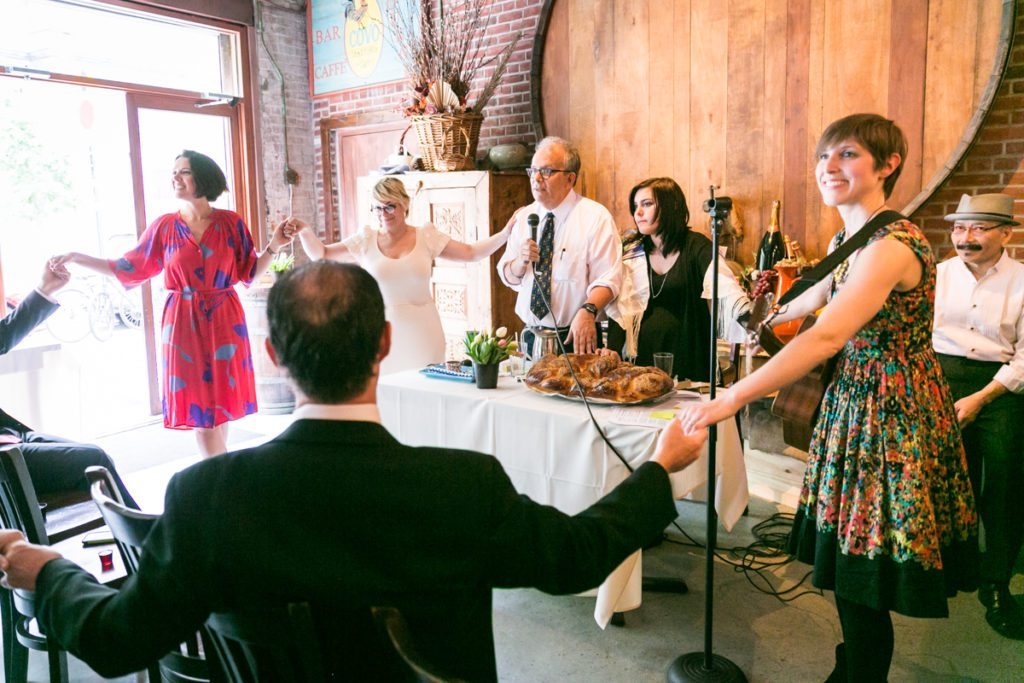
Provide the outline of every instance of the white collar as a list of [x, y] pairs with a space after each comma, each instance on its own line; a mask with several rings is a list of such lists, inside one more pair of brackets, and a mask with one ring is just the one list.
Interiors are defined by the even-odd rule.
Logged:
[[294, 419], [310, 419], [370, 422], [380, 424], [381, 420], [376, 403], [348, 404], [327, 404], [305, 403], [296, 408], [293, 414]]

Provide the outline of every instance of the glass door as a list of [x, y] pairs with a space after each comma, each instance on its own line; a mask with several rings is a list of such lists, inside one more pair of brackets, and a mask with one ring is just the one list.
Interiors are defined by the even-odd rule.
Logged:
[[[2, 78], [0, 84], [0, 181], [5, 189], [0, 195], [0, 246], [6, 295], [14, 306], [37, 286], [48, 257], [73, 250], [109, 258], [134, 241], [133, 189], [128, 140], [125, 134], [126, 109], [123, 92], [40, 80]], [[152, 420], [139, 298], [127, 293], [111, 280], [76, 268], [70, 283], [57, 294], [62, 307], [23, 342], [0, 359], [0, 391], [5, 409], [34, 428], [75, 438], [90, 438]]]
[[[239, 139], [237, 112], [228, 104], [206, 104], [191, 98], [178, 98], [161, 95], [129, 94], [128, 99], [129, 137], [132, 145], [131, 158], [135, 192], [136, 226], [138, 235], [159, 216], [180, 209], [171, 189], [171, 171], [175, 158], [186, 148], [210, 156], [222, 169], [228, 180], [228, 190], [212, 204], [216, 207], [244, 212], [240, 207], [246, 206], [243, 166], [235, 140]], [[160, 318], [166, 296], [161, 275], [151, 281], [143, 306], [145, 317], [145, 346], [150, 368], [150, 401], [155, 413], [160, 409], [160, 386], [162, 365], [159, 361]]]

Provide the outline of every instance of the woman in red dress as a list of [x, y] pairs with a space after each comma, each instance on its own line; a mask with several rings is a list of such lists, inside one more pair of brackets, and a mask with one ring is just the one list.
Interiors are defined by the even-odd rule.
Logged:
[[163, 345], [163, 404], [164, 426], [173, 429], [194, 429], [201, 455], [206, 458], [226, 451], [228, 422], [257, 411], [252, 357], [243, 309], [233, 286], [240, 281], [248, 285], [266, 270], [274, 255], [291, 240], [283, 231], [284, 223], [277, 226], [266, 250], [257, 256], [249, 229], [237, 213], [209, 205], [227, 189], [224, 173], [211, 158], [188, 149], [176, 158], [172, 175], [172, 189], [183, 205], [178, 212], [161, 216], [148, 227], [135, 247], [119, 259], [108, 260], [73, 252], [57, 257], [57, 264], [75, 264], [104, 275], [114, 276], [127, 288], [136, 286], [162, 272], [168, 295], [162, 315], [161, 334]]

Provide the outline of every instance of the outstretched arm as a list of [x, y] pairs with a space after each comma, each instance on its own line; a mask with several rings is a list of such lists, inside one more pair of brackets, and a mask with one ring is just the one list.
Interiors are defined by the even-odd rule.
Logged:
[[101, 258], [92, 256], [78, 252], [69, 252], [64, 254], [56, 256], [51, 259], [53, 266], [58, 268], [66, 266], [68, 264], [74, 264], [104, 276], [113, 276], [114, 273], [108, 260]]
[[319, 260], [323, 259], [337, 261], [348, 260], [351, 254], [348, 248], [340, 242], [325, 246], [316, 234], [312, 227], [296, 219], [294, 222], [296, 226], [294, 233], [299, 239], [302, 246], [308, 257], [313, 260]]
[[803, 377], [817, 365], [838, 352], [844, 344], [876, 315], [893, 289], [916, 285], [922, 275], [920, 262], [909, 247], [891, 240], [881, 240], [866, 247], [853, 266], [845, 286], [826, 308], [814, 326], [799, 335], [760, 369], [745, 378], [711, 402], [689, 407], [682, 411], [680, 419], [688, 430], [706, 427], [732, 416], [747, 404]]
[[451, 239], [439, 255], [443, 258], [456, 261], [476, 261], [491, 255], [506, 243], [513, 227], [516, 223], [519, 213], [524, 209], [519, 209], [509, 220], [504, 228], [498, 233], [489, 237], [470, 244], [464, 243]]

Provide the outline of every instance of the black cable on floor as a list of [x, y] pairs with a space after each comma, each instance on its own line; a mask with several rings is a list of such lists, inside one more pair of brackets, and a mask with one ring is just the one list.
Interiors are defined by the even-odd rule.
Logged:
[[[819, 589], [800, 589], [812, 574], [809, 570], [797, 584], [782, 591], [773, 585], [768, 570], [783, 567], [795, 560], [785, 549], [794, 516], [789, 513], [777, 513], [752, 527], [751, 531], [756, 539], [749, 545], [720, 550], [732, 557], [723, 556], [717, 548], [714, 555], [723, 562], [733, 567], [735, 572], [742, 572], [749, 583], [758, 591], [774, 597], [784, 603], [792, 601], [805, 595], [823, 595]], [[610, 441], [598, 423], [591, 409], [590, 404], [567, 356], [566, 361], [577, 392], [586, 408], [591, 422], [604, 442], [631, 474], [634, 470], [617, 448]], [[684, 543], [667, 538], [663, 539], [670, 543], [704, 549], [705, 545], [692, 538], [677, 522], [673, 521], [673, 525], [690, 543]], [[566, 351], [552, 310], [542, 290], [537, 289], [542, 301], [552, 315], [557, 343], [561, 354], [565, 357]]]
[[[789, 513], [777, 513], [753, 526], [751, 530], [754, 540], [750, 545], [715, 549], [715, 557], [733, 567], [734, 571], [743, 573], [748, 582], [756, 589], [785, 603], [806, 595], [823, 595], [819, 589], [802, 588], [813, 572], [809, 571], [792, 587], [780, 590], [772, 582], [773, 576], [770, 572], [791, 563], [796, 559], [785, 550], [793, 521], [793, 515]], [[688, 534], [677, 522], [672, 522], [675, 527], [688, 541], [682, 542], [665, 537], [664, 541], [678, 545], [703, 549], [705, 545]]]

